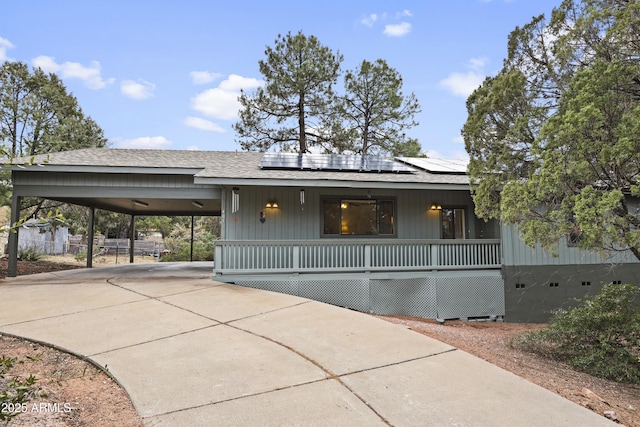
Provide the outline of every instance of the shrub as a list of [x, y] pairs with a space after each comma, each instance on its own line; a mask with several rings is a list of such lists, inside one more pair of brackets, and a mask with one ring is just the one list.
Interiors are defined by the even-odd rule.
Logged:
[[0, 410], [0, 421], [8, 422], [21, 413], [25, 412], [27, 402], [36, 394], [39, 389], [35, 386], [36, 378], [32, 375], [23, 380], [16, 377], [6, 380], [5, 378], [11, 368], [17, 363], [23, 363], [15, 358], [0, 356]]
[[19, 249], [18, 254], [18, 259], [26, 261], [38, 261], [42, 260], [43, 254], [39, 250], [34, 247], [29, 247], [25, 248]]
[[[167, 251], [161, 258], [161, 261], [190, 261], [190, 232], [189, 228], [177, 224], [169, 237], [165, 238], [164, 245]], [[193, 247], [193, 261], [213, 261], [214, 251], [215, 235], [203, 227], [197, 227]]]
[[579, 307], [569, 310], [559, 310], [555, 312], [548, 325], [544, 328], [523, 334], [512, 341], [514, 347], [539, 354], [568, 364], [576, 369], [595, 376], [620, 382], [640, 384], [640, 287], [628, 285], [605, 285], [596, 296], [581, 299]]
[[[162, 255], [161, 260], [165, 262], [188, 261], [191, 259], [190, 250], [190, 242], [172, 242], [170, 251]], [[208, 242], [194, 241], [193, 252], [193, 261], [213, 261], [213, 242]]]

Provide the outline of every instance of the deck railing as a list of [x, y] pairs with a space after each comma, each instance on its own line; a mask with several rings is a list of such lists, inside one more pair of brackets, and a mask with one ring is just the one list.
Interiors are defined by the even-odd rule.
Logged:
[[343, 239], [323, 239], [319, 240], [236, 241], [217, 241], [215, 248], [215, 274], [247, 274], [264, 272], [275, 273], [390, 271], [442, 270], [483, 269], [500, 268], [501, 262], [500, 239], [448, 240], [423, 240]]

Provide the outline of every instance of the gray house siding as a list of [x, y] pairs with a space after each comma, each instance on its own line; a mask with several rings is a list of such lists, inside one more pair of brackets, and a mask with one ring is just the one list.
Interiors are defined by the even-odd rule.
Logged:
[[[301, 204], [300, 191], [304, 187], [238, 187], [239, 199], [239, 210], [232, 212], [232, 188], [226, 187], [224, 191], [223, 236], [224, 240], [308, 240], [321, 238], [322, 230], [322, 199], [331, 197], [370, 198], [390, 198], [396, 201], [396, 239], [441, 239], [441, 211], [429, 209], [434, 201], [445, 207], [465, 208], [465, 238], [497, 238], [499, 229], [494, 223], [485, 223], [474, 217], [472, 200], [468, 191], [420, 190], [404, 190], [374, 189], [370, 190], [331, 188], [304, 188], [304, 204]], [[266, 208], [265, 204], [270, 200], [276, 200], [279, 208]], [[261, 211], [265, 216], [264, 223], [260, 222]]]
[[599, 254], [595, 252], [585, 251], [578, 248], [569, 246], [566, 241], [559, 242], [555, 255], [548, 250], [544, 249], [538, 245], [534, 248], [527, 245], [520, 239], [518, 231], [514, 226], [504, 226], [503, 224], [501, 233], [504, 258], [503, 262], [505, 266], [541, 266], [605, 264], [637, 263], [638, 261], [630, 251], [626, 251], [608, 255]]
[[138, 174], [79, 173], [67, 172], [46, 172], [23, 172], [15, 174], [14, 185], [23, 186], [59, 186], [86, 187], [99, 188], [103, 187], [156, 188], [210, 188], [210, 186], [199, 184], [194, 184], [192, 174], [180, 175], [158, 174], [148, 174], [144, 175]]

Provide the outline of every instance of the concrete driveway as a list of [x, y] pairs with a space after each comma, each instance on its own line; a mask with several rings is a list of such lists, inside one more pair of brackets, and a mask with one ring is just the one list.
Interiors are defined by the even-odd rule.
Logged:
[[4, 303], [0, 312], [0, 331], [52, 344], [87, 357], [107, 369], [124, 386], [147, 426], [277, 425], [420, 426], [610, 426], [614, 423], [527, 381], [457, 349], [404, 328], [358, 312], [293, 296], [214, 282], [209, 263], [158, 263], [105, 267], [26, 276], [0, 281], [0, 297]]

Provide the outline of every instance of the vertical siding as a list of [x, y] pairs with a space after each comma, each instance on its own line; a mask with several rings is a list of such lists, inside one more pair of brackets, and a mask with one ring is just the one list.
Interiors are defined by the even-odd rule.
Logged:
[[131, 174], [107, 174], [101, 173], [95, 174], [62, 172], [58, 173], [48, 172], [22, 172], [16, 175], [16, 185], [80, 186], [109, 187], [182, 188], [201, 188], [207, 185], [193, 184], [193, 176], [189, 174], [181, 175], [167, 175], [153, 174], [149, 175]]
[[516, 227], [503, 225], [501, 233], [502, 239], [502, 248], [504, 259], [504, 265], [509, 266], [561, 265], [583, 265], [609, 263], [634, 263], [639, 261], [629, 252], [624, 252], [609, 256], [601, 255], [595, 252], [586, 251], [573, 247], [568, 247], [565, 241], [560, 242], [557, 249], [557, 256], [553, 256], [549, 250], [545, 250], [539, 244], [534, 248], [528, 246], [520, 239], [518, 231]]
[[[322, 215], [320, 201], [326, 197], [351, 197], [358, 198], [367, 197], [369, 189], [339, 189], [291, 187], [240, 187], [240, 209], [236, 214], [231, 213], [231, 187], [226, 187], [223, 192], [225, 203], [225, 240], [298, 240], [319, 239], [321, 235]], [[466, 222], [467, 238], [476, 238], [476, 222], [473, 212], [473, 205], [469, 193], [464, 191], [443, 191], [371, 189], [371, 198], [396, 198], [396, 223], [397, 239], [440, 239], [440, 211], [433, 211], [429, 208], [434, 200], [445, 206], [462, 207], [466, 209]], [[279, 209], [267, 209], [264, 204], [271, 199], [275, 199], [279, 205]], [[301, 188], [305, 190], [305, 206], [300, 205], [300, 192]], [[260, 224], [259, 215], [261, 211], [266, 213], [266, 221]]]
[[[318, 206], [318, 189], [305, 189], [305, 203], [303, 207], [300, 202], [300, 188], [281, 188], [239, 187], [240, 201], [240, 209], [235, 214], [231, 212], [231, 189], [226, 187], [224, 191], [225, 205], [225, 235], [227, 240], [248, 240], [311, 239], [318, 238], [320, 233]], [[268, 200], [277, 200], [279, 208], [266, 208], [265, 205]], [[260, 212], [265, 212], [266, 219], [264, 223], [260, 223]]]

